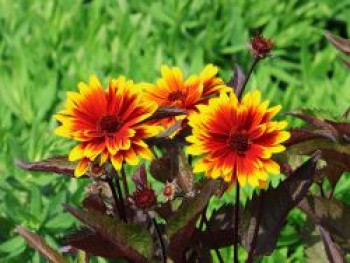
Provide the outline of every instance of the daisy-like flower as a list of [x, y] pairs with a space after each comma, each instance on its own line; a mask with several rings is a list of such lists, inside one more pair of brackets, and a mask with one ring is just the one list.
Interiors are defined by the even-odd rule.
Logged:
[[156, 103], [144, 102], [142, 99], [142, 94], [131, 81], [122, 76], [117, 79], [111, 80], [107, 89], [104, 89], [96, 76], [92, 76], [88, 84], [81, 82], [78, 86], [79, 92], [68, 92], [66, 105], [64, 110], [54, 116], [62, 124], [54, 131], [59, 135], [77, 140], [80, 143], [70, 151], [69, 158], [70, 161], [79, 161], [75, 170], [75, 176], [79, 177], [88, 171], [87, 170], [97, 163], [101, 166], [109, 160], [115, 168], [119, 171], [124, 161], [131, 165], [137, 165], [139, 161], [138, 156], [148, 159], [152, 159], [152, 153], [143, 139], [154, 136], [160, 131], [158, 127], [141, 122], [153, 114], [157, 109]]
[[[231, 89], [225, 85], [223, 80], [217, 76], [218, 68], [209, 63], [202, 71], [199, 75], [191, 75], [185, 80], [181, 71], [178, 67], [161, 66], [161, 73], [162, 76], [155, 85], [151, 84], [146, 84], [142, 85], [145, 92], [145, 100], [151, 102], [155, 102], [160, 106], [176, 107], [186, 111], [187, 115], [190, 115], [194, 112], [196, 112], [196, 105], [201, 104], [206, 104], [209, 98], [218, 94], [222, 91], [229, 91]], [[167, 128], [172, 125], [178, 120], [186, 119], [185, 115], [167, 118], [157, 121], [157, 123], [162, 125]]]
[[238, 181], [242, 187], [247, 183], [252, 186], [257, 186], [264, 187], [269, 174], [276, 174], [280, 172], [280, 168], [278, 164], [271, 159], [272, 154], [284, 151], [285, 147], [281, 144], [290, 137], [289, 132], [283, 130], [287, 127], [287, 121], [272, 121], [272, 119], [280, 110], [282, 106], [269, 107], [269, 101], [261, 102], [261, 95], [259, 91], [253, 91], [244, 96], [240, 103], [234, 93], [227, 94], [221, 93], [220, 97], [211, 99], [208, 105], [204, 105], [198, 106], [199, 113], [192, 114], [189, 118], [189, 125], [193, 128], [191, 136], [187, 137], [187, 141], [191, 143], [187, 150], [189, 154], [198, 155], [201, 157], [194, 165], [194, 173], [205, 172], [207, 177], [216, 178], [221, 177], [227, 182], [234, 184]]

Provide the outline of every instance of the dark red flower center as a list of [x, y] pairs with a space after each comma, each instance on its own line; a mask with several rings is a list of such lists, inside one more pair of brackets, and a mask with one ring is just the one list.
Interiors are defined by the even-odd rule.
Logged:
[[243, 133], [234, 133], [232, 134], [231, 134], [228, 141], [229, 147], [239, 155], [244, 155], [245, 153], [249, 148], [250, 144], [248, 135]]
[[98, 125], [100, 130], [108, 134], [117, 132], [121, 127], [122, 126], [122, 122], [121, 122], [114, 116], [109, 115], [102, 117], [99, 121]]
[[183, 93], [180, 91], [173, 91], [175, 92], [171, 92], [168, 96], [168, 101], [172, 102], [182, 100], [183, 98]]
[[132, 196], [136, 206], [139, 208], [144, 209], [150, 208], [154, 205], [156, 204], [156, 196], [154, 190], [150, 188], [146, 187], [145, 188], [136, 190], [137, 191], [133, 193], [133, 196]]

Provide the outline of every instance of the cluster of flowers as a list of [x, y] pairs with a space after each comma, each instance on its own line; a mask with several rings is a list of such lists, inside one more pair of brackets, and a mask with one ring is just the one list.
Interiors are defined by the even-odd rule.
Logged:
[[[122, 76], [109, 82], [108, 86], [105, 90], [95, 75], [91, 77], [89, 83], [82, 83], [78, 85], [79, 92], [68, 92], [68, 97], [64, 110], [55, 115], [60, 124], [56, 131], [58, 135], [78, 140], [79, 144], [72, 149], [69, 155], [69, 161], [78, 161], [75, 171], [75, 176], [80, 177], [95, 166], [102, 167], [110, 163], [118, 172], [124, 163], [131, 165], [139, 164], [139, 158], [151, 160], [153, 154], [145, 140], [155, 136], [163, 130], [168, 128], [178, 121], [182, 121], [179, 130], [191, 127], [191, 133], [186, 139], [189, 144], [187, 148], [187, 153], [199, 157], [194, 166], [194, 173], [204, 172], [207, 177], [214, 178], [222, 178], [231, 185], [237, 182], [243, 187], [246, 183], [254, 187], [258, 186], [264, 187], [269, 174], [279, 173], [279, 165], [271, 159], [272, 154], [280, 152], [286, 149], [281, 144], [289, 138], [289, 133], [284, 130], [288, 124], [284, 121], [273, 121], [272, 118], [280, 111], [281, 106], [269, 107], [269, 101], [261, 101], [261, 95], [258, 90], [252, 91], [239, 100], [231, 88], [225, 85], [224, 81], [218, 77], [218, 68], [210, 63], [198, 75], [191, 75], [185, 80], [180, 68], [163, 66], [161, 70], [161, 76], [155, 84], [145, 83], [136, 84]], [[162, 106], [175, 107], [183, 110], [187, 114], [156, 120], [149, 118]]]

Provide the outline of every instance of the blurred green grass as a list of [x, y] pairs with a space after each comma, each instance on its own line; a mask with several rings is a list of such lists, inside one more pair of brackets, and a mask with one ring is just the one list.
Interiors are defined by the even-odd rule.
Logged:
[[[61, 153], [66, 153], [72, 143], [54, 136], [52, 131], [56, 125], [51, 116], [62, 106], [66, 91], [75, 89], [79, 81], [88, 79], [89, 75], [94, 73], [104, 80], [121, 73], [137, 81], [154, 81], [159, 74], [161, 64], [179, 65], [185, 72], [197, 72], [208, 62], [220, 66], [222, 76], [229, 81], [233, 65], [238, 61], [245, 70], [249, 64], [249, 54], [246, 49], [249, 38], [254, 32], [261, 32], [275, 41], [276, 49], [272, 58], [260, 64], [251, 81], [248, 88], [262, 90], [266, 98], [283, 105], [285, 111], [302, 107], [323, 108], [336, 114], [342, 113], [350, 104], [350, 74], [336, 59], [337, 53], [326, 41], [323, 36], [324, 28], [346, 37], [350, 32], [350, 1], [318, 0], [232, 0], [132, 1], [93, 0], [89, 1], [53, 0], [48, 1], [32, 0], [0, 0], [0, 227], [0, 262], [44, 262], [13, 231], [15, 224], [24, 224], [47, 238], [52, 245], [58, 248], [59, 241], [76, 223], [59, 205], [64, 202], [78, 203], [83, 196], [84, 184], [75, 180], [68, 180], [52, 174], [33, 174], [19, 170], [12, 162], [16, 158], [35, 160]], [[297, 211], [289, 217], [287, 225], [281, 235], [278, 249], [270, 257], [266, 257], [263, 262], [305, 262], [305, 255], [299, 232], [304, 222], [303, 215]], [[344, 177], [335, 195], [349, 203], [350, 178]], [[227, 261], [231, 256], [231, 249], [221, 251]]]

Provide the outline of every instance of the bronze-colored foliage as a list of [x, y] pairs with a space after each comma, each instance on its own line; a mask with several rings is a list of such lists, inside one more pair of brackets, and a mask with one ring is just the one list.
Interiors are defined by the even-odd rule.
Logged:
[[28, 244], [36, 250], [51, 262], [56, 263], [67, 263], [68, 261], [58, 252], [48, 245], [44, 239], [40, 236], [30, 231], [24, 227], [22, 226], [18, 226], [17, 225], [16, 230], [28, 243]]

